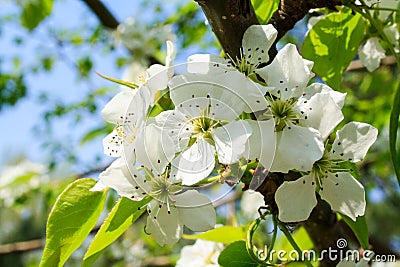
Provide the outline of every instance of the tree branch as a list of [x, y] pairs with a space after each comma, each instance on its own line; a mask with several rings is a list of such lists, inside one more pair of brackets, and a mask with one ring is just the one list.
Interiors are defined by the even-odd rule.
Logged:
[[104, 26], [111, 29], [116, 29], [120, 23], [118, 21], [115, 17], [100, 0], [82, 0], [93, 12], [98, 18], [102, 24]]
[[226, 54], [228, 54], [233, 58], [239, 57], [240, 53], [241, 41], [244, 33], [248, 27], [255, 24], [259, 24], [250, 0], [195, 0], [200, 5], [208, 20], [214, 33]]

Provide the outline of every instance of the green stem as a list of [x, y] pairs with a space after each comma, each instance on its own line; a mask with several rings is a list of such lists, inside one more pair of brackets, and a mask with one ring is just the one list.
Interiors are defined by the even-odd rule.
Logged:
[[248, 253], [254, 261], [262, 265], [263, 266], [268, 266], [265, 262], [260, 260], [258, 256], [254, 254], [254, 252], [252, 242], [252, 238], [254, 233], [258, 227], [262, 219], [260, 218], [257, 219], [251, 223], [247, 232], [246, 244], [246, 248]]
[[[279, 228], [284, 234], [289, 242], [292, 246], [297, 252], [300, 255], [304, 254], [302, 252], [302, 251], [293, 238], [291, 234], [284, 224], [279, 221], [275, 218], [273, 219], [276, 220], [278, 224]], [[306, 265], [308, 267], [313, 267], [311, 263], [308, 261], [304, 259], [304, 261], [303, 261]]]
[[378, 10], [387, 11], [400, 12], [400, 10], [398, 9], [391, 8], [379, 7], [372, 7], [368, 9], [372, 10], [376, 10], [380, 11]]
[[270, 256], [271, 253], [275, 243], [277, 234], [277, 230], [278, 224], [274, 216], [273, 218], [273, 222], [274, 226], [273, 235], [271, 240], [271, 244], [270, 244], [266, 258], [267, 262], [269, 260]]

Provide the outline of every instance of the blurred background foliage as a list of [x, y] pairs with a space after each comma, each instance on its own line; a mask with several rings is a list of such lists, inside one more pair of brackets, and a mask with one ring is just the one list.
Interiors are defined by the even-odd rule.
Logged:
[[[162, 61], [165, 53], [165, 40], [173, 40], [177, 46], [176, 63], [181, 63], [192, 53], [220, 53], [220, 48], [201, 10], [194, 1], [175, 1], [147, 0], [119, 1], [118, 5], [113, 1], [39, 0], [0, 0], [0, 100], [0, 121], [2, 125], [0, 159], [0, 266], [38, 266], [44, 239], [47, 216], [58, 194], [73, 180], [82, 177], [94, 177], [110, 163], [110, 159], [102, 155], [101, 139], [112, 129], [101, 118], [100, 112], [105, 103], [118, 91], [118, 87], [98, 77], [95, 71], [117, 78], [123, 77], [133, 80], [140, 76], [149, 64]], [[388, 126], [393, 93], [399, 82], [399, 70], [392, 64], [385, 64], [371, 74], [361, 67], [356, 67], [346, 72], [342, 80], [340, 91], [347, 93], [347, 103], [344, 109], [346, 122], [353, 120], [367, 122], [379, 129], [379, 138], [364, 161], [360, 166], [362, 183], [366, 186], [368, 203], [366, 215], [372, 240], [388, 252], [400, 254], [400, 193], [391, 165], [388, 144]], [[95, 266], [174, 266], [182, 246], [194, 242], [189, 240], [182, 240], [178, 246], [160, 248], [151, 237], [145, 234], [143, 221], [139, 220], [125, 235], [105, 251]], [[218, 211], [220, 215], [219, 222], [236, 226], [250, 221], [255, 215], [249, 211], [248, 204], [254, 200], [240, 197], [240, 188], [236, 188], [233, 197], [220, 204]], [[290, 41], [296, 43], [300, 50], [307, 28], [308, 16], [281, 40], [280, 45]], [[80, 266], [83, 254], [90, 241], [90, 237], [65, 266]], [[271, 227], [267, 224], [257, 235], [259, 245], [269, 241]], [[107, 209], [111, 208], [118, 196], [109, 194]], [[307, 246], [308, 239], [299, 236], [299, 242]], [[284, 241], [279, 245], [285, 247]]]

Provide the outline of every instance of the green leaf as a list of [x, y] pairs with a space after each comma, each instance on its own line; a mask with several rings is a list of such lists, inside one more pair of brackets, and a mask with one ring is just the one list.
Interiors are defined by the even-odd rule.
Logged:
[[22, 26], [26, 28], [30, 31], [34, 30], [43, 20], [51, 14], [53, 6], [53, 0], [25, 0], [20, 2], [20, 4], [22, 11], [20, 15], [20, 19]]
[[261, 0], [253, 0], [251, 1], [257, 17], [261, 25], [262, 24], [267, 24], [275, 11], [277, 10], [279, 6], [280, 0], [267, 0], [269, 1]]
[[119, 84], [126, 86], [133, 89], [136, 89], [140, 86], [134, 83], [117, 79], [101, 74], [97, 72], [95, 73], [97, 74], [101, 77], [108, 80], [116, 83]]
[[82, 138], [80, 142], [80, 145], [83, 145], [92, 140], [101, 136], [103, 137], [112, 131], [114, 127], [114, 125], [110, 124], [105, 125], [107, 126], [103, 126], [96, 128], [95, 128], [86, 133]]
[[246, 242], [244, 241], [237, 241], [227, 246], [221, 253], [218, 259], [218, 263], [223, 267], [249, 267], [253, 266], [255, 267], [259, 264], [255, 262], [248, 253], [246, 247]]
[[354, 221], [350, 218], [344, 214], [340, 214], [342, 218], [346, 223], [352, 230], [356, 236], [361, 245], [363, 249], [369, 249], [368, 228], [366, 221], [365, 216], [357, 217], [356, 221]]
[[199, 239], [222, 243], [227, 244], [240, 240], [245, 240], [246, 238], [246, 227], [240, 227], [226, 226], [222, 226], [224, 227], [219, 227], [200, 234], [190, 235], [185, 234], [184, 233], [183, 238], [188, 239]]
[[346, 8], [338, 12], [329, 14], [325, 16], [314, 25], [305, 38], [302, 51], [304, 58], [314, 61], [314, 66], [313, 71], [320, 76], [335, 90], [339, 89], [343, 73], [357, 54], [360, 45], [363, 39], [365, 24], [361, 15], [357, 14], [353, 15], [350, 9]]
[[137, 209], [144, 206], [150, 202], [151, 198], [145, 198], [140, 201], [133, 201], [127, 198], [121, 197], [111, 211], [94, 238], [87, 251], [84, 257], [84, 260], [82, 266], [91, 266], [104, 250], [107, 247], [112, 243], [126, 231], [140, 216], [147, 209]]
[[400, 104], [400, 83], [399, 83], [396, 90], [393, 102], [392, 109], [390, 117], [389, 132], [389, 143], [391, 156], [393, 165], [398, 182], [400, 185], [400, 161], [398, 155], [396, 146], [397, 142], [397, 134], [399, 127]]
[[103, 209], [107, 193], [107, 189], [103, 192], [93, 192], [89, 191], [96, 183], [95, 179], [88, 178], [84, 178], [75, 181], [71, 184], [61, 193], [51, 211], [47, 222], [46, 233], [47, 238], [46, 243], [41, 261], [40, 266], [46, 267], [50, 266], [52, 267], [63, 266], [71, 254], [78, 248], [88, 235], [95, 225], [97, 220]]

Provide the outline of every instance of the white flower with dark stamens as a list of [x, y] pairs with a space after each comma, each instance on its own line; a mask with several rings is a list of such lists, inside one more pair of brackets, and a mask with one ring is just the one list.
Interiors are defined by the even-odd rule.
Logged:
[[280, 50], [271, 64], [256, 71], [265, 81], [270, 90], [267, 94], [267, 99], [269, 103], [269, 108], [259, 119], [273, 119], [275, 122], [275, 126], [277, 138], [275, 156], [270, 171], [275, 172], [287, 172], [294, 169], [302, 171], [310, 171], [314, 162], [322, 157], [324, 148], [323, 140], [338, 124], [343, 118], [341, 110], [345, 95], [334, 91], [326, 85], [315, 83], [307, 87], [307, 84], [314, 75], [311, 71], [313, 63], [302, 58], [294, 45], [289, 44]]
[[150, 104], [150, 97], [148, 89], [144, 86], [140, 86], [139, 88], [134, 90], [130, 89], [124, 89], [110, 100], [102, 110], [102, 114], [105, 120], [116, 125], [113, 131], [103, 139], [104, 153], [112, 157], [119, 157], [121, 156], [123, 145], [127, 146], [132, 145], [137, 135], [144, 126], [146, 118], [147, 111]]
[[240, 120], [235, 121], [243, 111], [245, 103], [228, 85], [232, 82], [229, 74], [207, 75], [192, 75], [175, 76], [170, 82], [170, 96], [175, 106], [175, 110], [165, 111], [155, 117], [156, 124], [164, 129], [163, 135], [168, 136], [174, 140], [176, 152], [182, 152], [172, 163], [172, 170], [177, 179], [181, 179], [183, 185], [192, 185], [207, 177], [215, 167], [215, 153], [217, 153], [219, 162], [223, 164], [233, 164], [243, 157], [246, 151], [246, 144], [252, 130], [247, 121]]
[[215, 210], [208, 198], [194, 190], [183, 191], [181, 187], [171, 183], [168, 172], [162, 175], [154, 173], [147, 169], [142, 173], [133, 168], [129, 168], [123, 158], [119, 158], [114, 161], [110, 167], [100, 174], [100, 179], [101, 183], [116, 190], [119, 195], [129, 198], [135, 201], [141, 200], [145, 197], [153, 197], [147, 206], [148, 216], [146, 228], [146, 232], [150, 233], [160, 245], [172, 245], [178, 241], [181, 237], [184, 225], [194, 231], [205, 231], [213, 228], [216, 221], [216, 215]]
[[317, 191], [321, 198], [328, 202], [333, 210], [348, 216], [355, 221], [356, 217], [364, 215], [365, 209], [365, 194], [363, 186], [343, 167], [345, 162], [351, 162], [355, 163], [361, 161], [365, 156], [370, 146], [375, 142], [377, 135], [377, 129], [368, 124], [356, 122], [350, 122], [344, 126], [341, 130], [337, 131], [335, 139], [330, 150], [326, 149], [322, 158], [314, 163], [313, 167], [310, 173], [294, 181], [285, 181], [278, 189], [275, 194], [275, 198], [279, 211], [279, 219], [284, 222], [293, 222], [306, 220], [317, 203], [315, 191]]
[[377, 37], [373, 37], [368, 39], [364, 46], [360, 49], [359, 54], [360, 59], [362, 63], [367, 69], [367, 70], [371, 72], [378, 68], [380, 65], [381, 59], [385, 58], [385, 51], [380, 44], [379, 40]]
[[214, 74], [228, 73], [232, 76], [232, 80], [237, 80], [241, 79], [245, 82], [242, 87], [233, 87], [233, 89], [238, 88], [238, 92], [247, 104], [243, 110], [248, 113], [266, 109], [267, 104], [264, 97], [265, 92], [265, 88], [259, 84], [256, 76], [255, 71], [260, 65], [269, 61], [268, 51], [275, 41], [277, 34], [276, 29], [271, 25], [251, 25], [245, 32], [242, 41], [242, 45], [240, 53], [240, 58], [231, 58], [228, 54], [229, 59], [223, 59], [223, 58], [207, 54], [196, 54], [189, 57], [188, 62], [188, 71], [192, 73], [216, 75]]

